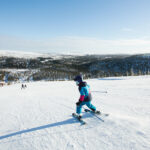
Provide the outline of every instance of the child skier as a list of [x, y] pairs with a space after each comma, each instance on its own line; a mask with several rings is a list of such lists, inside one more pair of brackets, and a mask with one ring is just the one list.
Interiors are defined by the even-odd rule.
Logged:
[[79, 87], [80, 96], [79, 100], [76, 104], [76, 112], [78, 115], [79, 119], [80, 119], [82, 118], [81, 113], [83, 104], [84, 105], [85, 105], [89, 108], [95, 113], [100, 114], [100, 111], [97, 111], [95, 106], [91, 104], [91, 102], [92, 98], [90, 89], [89, 84], [88, 86], [86, 82], [83, 82], [82, 78], [83, 77], [79, 75], [75, 77], [74, 80], [75, 81], [77, 86]]

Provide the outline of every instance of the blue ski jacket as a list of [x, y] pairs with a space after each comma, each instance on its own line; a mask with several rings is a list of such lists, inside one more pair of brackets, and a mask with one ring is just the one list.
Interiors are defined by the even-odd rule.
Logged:
[[86, 82], [81, 82], [79, 85], [80, 98], [79, 101], [91, 101], [92, 99], [90, 88], [89, 84], [88, 86]]

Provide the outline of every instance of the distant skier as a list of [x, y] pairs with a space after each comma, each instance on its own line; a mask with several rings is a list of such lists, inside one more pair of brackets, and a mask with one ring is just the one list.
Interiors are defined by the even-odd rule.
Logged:
[[95, 106], [91, 104], [92, 97], [91, 95], [90, 86], [85, 82], [83, 82], [82, 77], [83, 76], [79, 75], [75, 77], [74, 80], [76, 83], [76, 84], [79, 88], [80, 96], [79, 100], [76, 104], [76, 112], [78, 115], [79, 119], [83, 118], [82, 117], [81, 113], [82, 109], [82, 106], [85, 105], [89, 108], [95, 113], [100, 114], [100, 111], [97, 111]]
[[24, 85], [23, 83], [21, 86], [21, 90], [27, 88], [26, 84]]
[[21, 90], [24, 89], [24, 84], [21, 85]]

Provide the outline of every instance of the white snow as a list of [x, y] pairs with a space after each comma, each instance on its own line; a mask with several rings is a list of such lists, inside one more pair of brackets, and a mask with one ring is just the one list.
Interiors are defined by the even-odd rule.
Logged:
[[79, 97], [79, 93], [77, 87], [73, 81], [41, 82], [35, 82], [27, 83], [27, 89], [21, 90], [21, 84], [15, 84], [8, 86], [0, 87], [0, 150], [150, 150], [150, 76], [141, 76], [137, 77], [119, 77], [98, 79], [86, 80], [90, 84], [93, 97], [92, 103], [100, 110], [105, 113], [109, 113], [109, 117], [101, 117], [106, 121], [103, 122], [89, 114], [83, 112], [83, 119], [88, 123], [82, 126], [79, 122], [74, 119], [71, 115], [75, 110], [75, 103]]
[[0, 57], [4, 57], [5, 56], [9, 57], [22, 58], [27, 58], [25, 59], [34, 58], [41, 57], [45, 58], [50, 57], [53, 59], [58, 59], [67, 58], [71, 58], [76, 55], [77, 56], [83, 56], [86, 54], [82, 54], [66, 53], [47, 53], [33, 52], [17, 51], [4, 50], [0, 50]]
[[2, 50], [0, 50], [0, 56], [14, 57], [23, 58], [32, 58], [43, 57], [47, 57], [47, 54], [43, 55], [45, 54], [35, 52], [31, 52], [17, 51]]

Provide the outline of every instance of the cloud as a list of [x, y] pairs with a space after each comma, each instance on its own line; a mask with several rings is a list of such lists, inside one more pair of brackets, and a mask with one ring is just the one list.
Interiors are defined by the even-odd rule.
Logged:
[[132, 39], [112, 40], [104, 40], [95, 38], [79, 37], [68, 37], [70, 36], [62, 37], [52, 38], [45, 40], [28, 40], [14, 37], [6, 36], [0, 36], [0, 50], [15, 50], [39, 52], [47, 52], [52, 53], [50, 52], [63, 53], [83, 53], [102, 54], [131, 53], [150, 53], [150, 40], [146, 39]]

